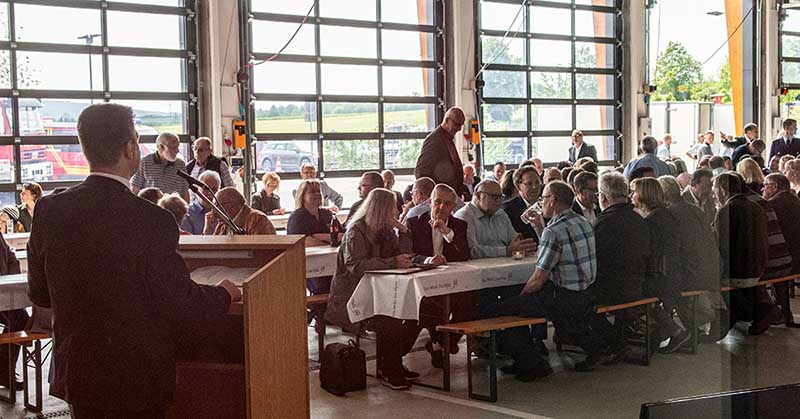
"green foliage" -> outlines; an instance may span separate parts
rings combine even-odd
[[[701,63],[692,56],[682,44],[671,41],[663,53],[656,59],[656,67],[653,81],[657,88],[651,99],[655,101],[677,101],[696,100],[692,96],[692,89],[703,81]],[[682,91],[680,86],[684,86],[686,90]]]

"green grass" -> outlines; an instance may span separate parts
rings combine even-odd
[[[378,120],[377,113],[358,113],[356,114],[323,115],[324,132],[378,132]],[[316,132],[316,122],[306,122],[302,117],[287,119],[283,118],[265,119],[256,120],[256,132],[261,133],[309,133]],[[395,123],[404,122],[412,126],[425,126],[426,110],[412,110],[408,111],[385,112],[384,117],[386,125]]]

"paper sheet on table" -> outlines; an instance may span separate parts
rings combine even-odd
[[[197,269],[191,272],[191,277],[196,283],[200,284],[213,285],[225,279],[227,279],[238,286],[242,286],[246,279],[256,272],[257,268],[233,268],[225,266],[205,266]]]

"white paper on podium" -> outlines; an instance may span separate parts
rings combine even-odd
[[[225,266],[205,266],[197,269],[191,272],[191,276],[192,280],[199,284],[214,285],[226,279],[238,286],[242,286],[246,279],[259,269],[249,267],[243,268],[233,268]]]

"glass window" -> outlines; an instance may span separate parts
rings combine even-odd
[[[253,67],[254,77],[254,90],[256,94],[261,93],[277,93],[312,94],[316,92],[316,65],[312,63],[299,63],[270,61]]]
[[[417,139],[413,140],[384,140],[384,152],[385,166],[387,169],[406,168],[414,168],[424,139]],[[394,190],[402,190],[395,186]]]
[[[186,91],[185,80],[185,60],[181,58],[120,56],[109,56],[109,76],[111,90],[126,91],[178,92]],[[149,74],[159,75],[157,77],[141,77],[143,71]]]
[[[259,141],[255,142],[255,149],[256,169],[259,173],[275,171],[276,172],[299,172],[302,165],[308,163],[317,165],[317,145],[316,141],[304,141],[296,140],[294,141]]]
[[[575,42],[576,58],[576,67],[583,68],[604,68],[608,69],[615,68],[614,55],[614,44]]]
[[[256,20],[252,22],[253,44],[253,49],[256,52],[269,53],[277,53],[287,42],[298,28],[298,23],[270,22]],[[313,25],[306,24],[302,26],[297,34],[282,53],[286,54],[309,55],[315,54],[315,33]]]
[[[0,51],[0,88],[7,89],[11,88],[11,79],[10,56],[10,51]],[[27,74],[26,78],[22,80],[18,80],[19,86],[22,87],[24,83],[31,83],[32,81],[30,77],[32,69],[30,67],[29,63],[23,62],[18,62],[16,66],[25,68],[22,72],[23,74]]]
[[[531,39],[530,44],[531,63],[536,66],[557,67],[568,67],[572,65],[572,44],[568,41],[560,41],[540,39]]]
[[[615,14],[594,11],[576,10],[575,13],[576,26],[575,35],[577,36],[614,38]]]
[[[800,63],[794,62],[784,62],[781,64],[782,72],[782,83],[800,83]]]
[[[17,74],[19,87],[23,89],[70,90],[85,90],[103,91],[102,60],[101,55],[17,51]],[[120,78],[125,77],[133,79],[145,79],[141,77],[134,77],[138,72],[128,67],[117,74]]]
[[[322,103],[323,121],[323,132],[329,133],[336,132],[343,132],[347,133],[356,132],[378,132],[378,105],[374,103]]]
[[[551,99],[568,99],[572,97],[572,74],[568,73],[540,72],[530,72],[531,82],[531,90],[530,94],[532,98]]]
[[[533,154],[540,158],[544,163],[552,163],[568,160],[568,149],[572,144],[571,137],[567,135],[555,137],[536,137],[532,139],[532,144]],[[603,160],[599,146],[600,144],[597,137],[584,137],[584,141],[588,144],[594,145],[597,149],[598,153],[598,159]]]
[[[786,9],[786,15],[785,19],[781,22],[781,31],[800,32],[800,11],[790,9]]]
[[[527,105],[498,104],[483,104],[483,117],[484,125],[483,129],[486,131],[523,131],[527,130]]]
[[[484,162],[487,164],[492,164],[495,162],[501,161],[507,164],[519,164],[525,160],[527,155],[527,143],[526,138],[498,138],[488,137],[483,139],[484,149]]]
[[[507,31],[511,27],[511,31],[524,31],[525,25],[525,16],[524,7],[518,5],[487,2],[482,1],[480,4],[480,10],[481,28],[483,29]]]
[[[434,12],[432,2],[421,3],[416,0],[381,0],[381,21],[387,22],[413,24],[432,25]]]
[[[573,129],[572,124],[572,106],[568,105],[533,105],[531,112],[532,130],[537,131],[568,130]]]
[[[101,30],[100,10],[20,4],[16,4],[14,8],[15,12],[15,22],[16,40],[23,42],[36,42],[70,44],[81,44],[93,43],[81,38],[83,36],[97,34],[92,40],[95,45],[102,45]]]
[[[374,20],[377,18],[376,13],[376,4],[375,0],[319,0],[320,16],[325,17],[359,20]]]
[[[253,11],[258,12],[297,15],[306,15],[314,3],[314,0],[304,1],[286,1],[264,0],[251,0],[251,7]],[[314,14],[313,9],[310,15]]]
[[[321,25],[320,30],[321,55],[326,56],[352,57],[359,58],[377,58],[377,34],[375,29]]]
[[[383,95],[388,96],[412,96],[416,97],[429,96],[435,96],[435,73],[434,69],[425,68],[403,67],[383,67]]]
[[[324,160],[325,170],[362,170],[375,169],[379,168],[379,144],[378,140],[349,140],[345,141],[325,141],[323,144]]]
[[[606,99],[613,100],[615,96],[615,76],[611,75],[595,74],[576,74],[576,97],[579,99]]]
[[[572,28],[572,15],[570,9],[543,7],[534,6],[530,7],[531,25],[531,31],[535,33],[566,35],[571,34]]]
[[[0,108],[2,111],[0,114],[0,136],[13,136],[13,131],[12,102],[11,98],[0,98]],[[28,100],[35,101],[39,101],[35,99],[19,99],[27,102]]]
[[[615,0],[575,0],[575,4],[582,5],[602,6],[611,7],[615,6]],[[568,3],[570,2],[567,0],[560,0]],[[549,0],[552,1],[554,0]]]
[[[482,59],[484,63],[489,62],[495,64],[525,64],[525,39],[508,37],[504,40],[500,37],[483,36],[481,40],[481,47]]]
[[[322,86],[322,94],[345,95],[377,95],[377,67],[372,66],[354,65],[324,64],[321,66]]]
[[[133,109],[137,130],[140,135],[156,135],[164,132],[168,132],[178,134],[186,134],[186,129],[185,122],[187,119],[188,105],[186,101],[150,100],[114,100],[113,102],[129,106]]]
[[[599,130],[614,129],[614,106],[586,105],[582,105],[577,107],[576,111],[577,123],[577,128],[584,130]]]
[[[8,3],[4,2],[0,2],[0,22],[3,22],[0,25],[0,40],[5,41],[9,41],[9,32],[8,17],[9,7]]]
[[[781,52],[783,57],[800,57],[800,37],[793,36],[787,35],[783,35],[782,38]]]
[[[278,102],[256,101],[255,108],[256,133],[312,133],[317,132],[317,107],[315,102]]]
[[[435,104],[384,104],[384,132],[428,132],[433,130],[437,125]]]
[[[173,6],[175,7],[184,5],[184,0],[111,0],[111,2],[120,2],[151,5],[169,6]]]
[[[33,128],[35,125],[33,121],[41,119],[41,130],[37,129],[31,129],[21,135],[77,136],[77,120],[82,110],[93,103],[89,100],[73,99],[43,99],[39,101],[34,99],[20,99],[20,113],[21,131],[25,131],[26,121],[29,127]],[[33,113],[38,112],[39,116]],[[98,100],[97,103],[102,102]]]
[[[484,71],[482,76],[485,83],[484,91],[484,97],[520,98],[526,96],[525,88],[526,80],[526,76],[524,72],[501,71]]]
[[[13,146],[0,146],[0,183],[11,183],[15,182],[14,161],[15,161],[13,149]],[[7,200],[2,199],[2,194],[0,194],[0,199],[3,205],[12,204],[14,203],[14,199],[12,196],[9,203]]]
[[[183,41],[183,21],[184,17],[176,15],[169,15],[146,13],[140,13],[108,11],[109,46],[173,49],[179,49],[184,48]]]
[[[433,60],[434,44],[434,34],[426,32],[420,32],[396,30],[382,30],[382,59],[392,59],[426,61]]]

